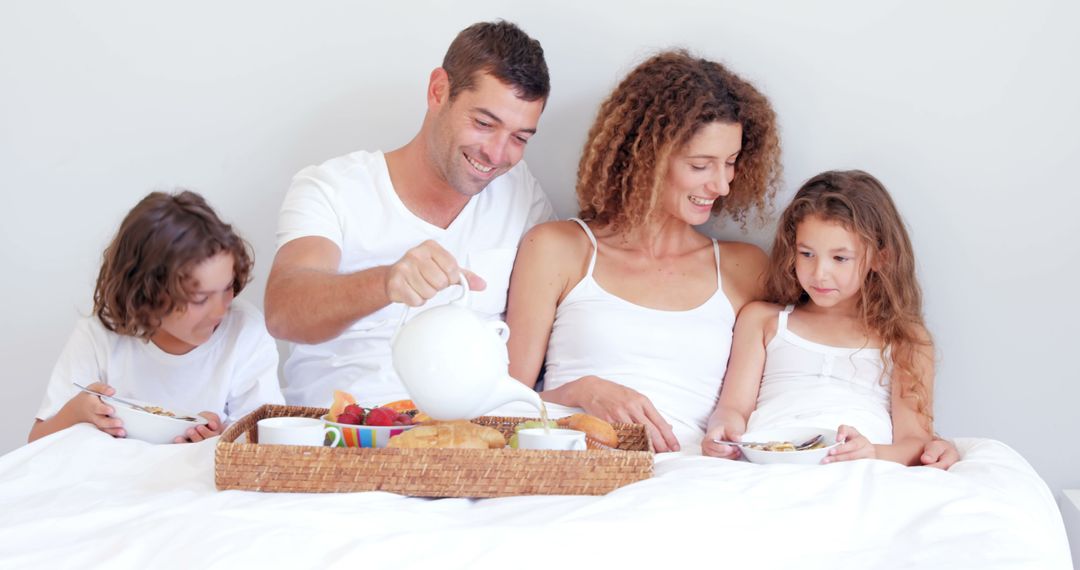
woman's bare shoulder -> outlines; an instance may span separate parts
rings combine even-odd
[[[753,244],[734,241],[718,241],[721,257],[721,263],[729,266],[733,269],[752,269],[761,272],[767,267],[768,257],[761,248]]]
[[[544,222],[535,226],[525,234],[523,241],[538,241],[544,244],[552,243],[558,245],[571,245],[578,242],[583,242],[588,246],[590,243],[585,233],[578,223],[570,220]]]
[[[764,296],[763,282],[768,263],[768,258],[764,252],[755,245],[739,242],[720,242],[720,271],[724,289],[733,306],[737,311],[748,302],[760,299]]]
[[[592,244],[583,230],[575,221],[552,221],[536,225],[526,233],[522,240],[520,256],[542,258],[548,265],[553,263],[577,265],[580,259],[588,259],[592,251]]]

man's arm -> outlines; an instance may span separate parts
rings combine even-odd
[[[428,240],[409,250],[392,265],[375,267],[348,274],[338,273],[341,256],[339,247],[327,238],[311,236],[291,240],[278,250],[268,280],[264,303],[267,328],[275,338],[306,344],[325,342],[338,336],[356,321],[394,302],[400,302],[412,306],[420,306],[439,291],[459,281],[459,275],[464,274],[473,290],[484,290],[486,283],[474,274],[459,267],[453,256],[434,241]]]
[[[273,337],[294,342],[312,344],[327,341],[339,335],[356,321],[390,304],[385,285],[389,266],[379,266],[349,274],[337,273],[342,251],[331,240],[321,237],[311,236],[292,240],[281,247],[276,254],[267,283],[264,304],[267,328]]]

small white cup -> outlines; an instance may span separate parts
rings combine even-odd
[[[333,443],[329,446],[336,447],[340,441],[341,435],[338,431],[330,427],[326,427],[322,419],[301,417],[276,417],[259,420],[257,424],[259,444],[314,446],[323,446],[327,432],[333,435]]]
[[[542,428],[525,428],[517,431],[519,449],[550,450],[568,450],[581,451],[586,450],[585,432],[575,430],[554,428],[548,433]]]

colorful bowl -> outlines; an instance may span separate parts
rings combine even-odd
[[[401,426],[372,426],[345,424],[329,421],[325,415],[321,419],[325,422],[326,426],[338,430],[341,434],[341,439],[337,447],[382,448],[386,446],[389,439],[415,427],[415,425]],[[329,444],[333,438],[328,435],[325,443]]]

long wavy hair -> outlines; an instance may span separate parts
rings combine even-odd
[[[177,309],[184,309],[190,299],[190,292],[197,284],[192,281],[191,272],[198,264],[223,251],[230,252],[234,259],[233,293],[238,295],[250,280],[253,263],[249,245],[218,217],[200,194],[185,190],[174,194],[155,192],[148,194],[126,215],[114,239],[105,251],[94,293],[94,313],[108,330],[124,335],[149,339],[159,328],[163,317]]]
[[[767,98],[752,85],[718,63],[693,57],[684,51],[667,51],[655,55],[630,72],[603,103],[589,132],[579,165],[576,188],[581,218],[618,230],[632,232],[645,224],[657,208],[670,156],[684,146],[704,127],[715,122],[742,125],[742,144],[729,194],[714,202],[713,215],[726,215],[745,226],[748,211],[756,207],[760,220],[776,194],[781,176],[780,150],[775,114]]]
[[[903,221],[891,197],[881,182],[865,171],[827,171],[810,179],[800,188],[780,218],[766,278],[766,299],[781,305],[807,303],[809,298],[796,277],[796,232],[800,223],[810,217],[838,223],[858,237],[868,253],[863,262],[875,261],[859,291],[857,306],[860,321],[865,330],[878,336],[883,340],[882,357],[888,364],[886,370],[893,382],[899,382],[902,397],[913,396],[918,411],[928,422],[932,421],[931,396],[926,378],[921,377],[917,363],[920,347],[933,346],[923,320],[921,289],[916,277],[913,249]]]

